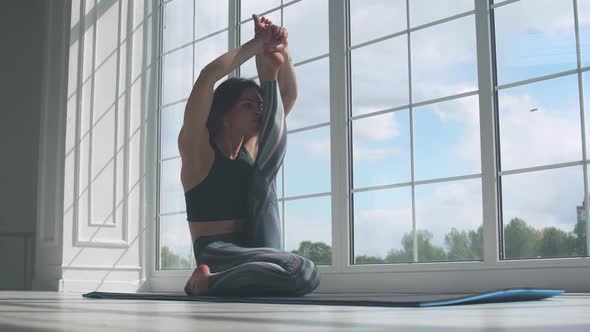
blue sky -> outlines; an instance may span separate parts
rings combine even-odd
[[[582,145],[577,75],[564,77],[499,91],[502,169],[506,170],[582,160]],[[497,8],[496,19],[499,83],[504,84],[576,68],[573,9],[570,1],[523,1]],[[414,144],[416,181],[481,173],[478,99],[476,95],[414,108]],[[474,16],[468,16],[412,33],[412,100],[416,102],[478,90]],[[576,207],[583,199],[582,167],[575,167],[504,176],[504,221],[517,216],[538,228],[553,225],[570,232],[576,220]],[[354,184],[356,188],[410,181],[410,143],[409,110],[404,110],[353,121]],[[353,116],[408,104],[407,35],[352,50]],[[355,194],[355,253],[382,256],[391,248],[399,248],[402,235],[412,229],[411,188],[405,187]],[[432,231],[434,244],[442,245],[446,233],[453,227],[465,230],[475,229],[482,223],[481,180],[471,179],[416,186],[416,222],[418,228]],[[329,126],[316,129],[290,134],[285,162],[285,192],[287,197],[330,192],[330,165]],[[295,63],[328,52],[327,1],[304,1],[285,8],[283,25],[289,30],[289,44]],[[329,121],[329,80],[328,58],[297,67],[299,99],[287,122],[289,130]],[[286,230],[286,250],[293,250],[304,240],[321,241],[331,244],[330,196],[285,202]],[[405,1],[368,1],[352,0],[352,45],[398,31],[405,27]],[[187,97],[191,87],[193,58],[191,46],[164,56],[164,104]],[[169,5],[167,30],[164,34],[165,51],[190,42],[192,35],[192,1],[175,0]],[[443,1],[411,0],[411,23],[415,26],[473,9],[473,1]],[[164,162],[162,173],[161,213],[185,210],[184,199],[179,181],[180,159]],[[176,140],[184,109],[183,103],[162,109],[162,158],[177,156]],[[191,254],[185,214],[162,218],[162,245],[168,245],[185,254]],[[196,44],[195,71],[227,50],[227,31]],[[590,0],[579,0],[583,66],[590,66]],[[198,34],[204,35],[223,28],[218,22],[207,24],[211,17],[227,17],[222,7],[208,10],[208,20],[197,10]],[[271,1],[253,1],[244,11],[260,12],[275,6]],[[590,72],[585,72],[584,78],[586,113],[590,106]],[[251,60],[241,68],[245,77],[256,75]],[[242,31],[242,40],[251,36],[252,22],[246,22]],[[274,23],[280,23],[280,13],[268,15]],[[590,127],[590,116],[586,116],[586,128]]]

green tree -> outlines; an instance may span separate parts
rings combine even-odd
[[[480,225],[476,231],[470,230],[468,234],[470,240],[470,244],[471,250],[474,254],[474,259],[483,259],[483,225]]]
[[[317,265],[330,265],[332,261],[332,254],[331,247],[325,243],[321,242],[302,241],[300,244],[299,249],[291,251],[293,253],[307,258],[312,261]]]
[[[573,233],[573,238],[570,240],[573,241],[573,255],[577,255],[584,256],[588,255],[587,240],[586,223],[586,219],[582,218],[577,221],[577,222],[574,228]]]
[[[480,226],[477,231],[469,230],[471,231],[460,231],[453,227],[449,233],[445,235],[445,245],[447,249],[448,260],[481,260],[483,252],[483,226]]]
[[[412,262],[413,260],[413,256],[412,254],[413,250],[407,251],[404,249],[390,249],[387,253],[385,258],[385,262],[387,263],[391,263]]]
[[[574,245],[570,240],[567,233],[555,227],[545,227],[541,232],[541,236],[536,244],[536,251],[540,256],[545,257],[562,257],[571,255]]]
[[[430,261],[434,261],[447,260],[447,255],[443,248],[433,245],[430,241],[432,238],[432,233],[427,230],[417,230],[416,233],[417,244],[418,254],[418,262]],[[412,233],[405,233],[402,238],[402,245],[404,249],[404,253],[413,257],[413,244],[414,238]]]
[[[385,263],[387,262],[383,259],[379,257],[363,255],[359,256],[356,256],[355,261],[356,264],[370,264],[381,263]]]
[[[504,231],[504,236],[505,258],[515,258],[534,257],[538,256],[536,249],[539,246],[535,243],[542,237],[537,230],[530,226],[523,220],[519,218],[513,218],[505,228]]]

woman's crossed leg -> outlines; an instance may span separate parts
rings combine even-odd
[[[185,292],[189,295],[234,296],[302,296],[315,290],[319,285],[319,273],[316,266],[311,260],[292,253],[273,248],[248,248],[239,246],[231,242],[221,241],[213,241],[201,247],[196,257],[199,267],[195,271],[185,287]]]

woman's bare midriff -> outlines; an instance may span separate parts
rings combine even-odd
[[[230,219],[226,220],[202,221],[189,222],[189,228],[191,235],[192,241],[193,243],[199,237],[203,236],[216,235],[234,232],[238,232],[243,230],[244,219]]]

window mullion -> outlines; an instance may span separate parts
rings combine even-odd
[[[329,5],[329,50],[330,54],[329,63],[330,102],[331,180],[332,195],[331,199],[332,235],[332,269],[338,272],[343,272],[349,264],[350,242],[350,220],[349,207],[350,201],[349,190],[350,186],[349,182],[349,129],[348,89],[347,66],[348,59],[347,42],[347,17],[346,5],[348,1],[330,0]]]
[[[576,47],[577,66],[578,86],[580,113],[582,148],[582,154],[584,162],[583,168],[584,188],[584,204],[586,223],[586,255],[590,250],[590,222],[588,222],[588,218],[590,210],[588,192],[589,191],[588,184],[588,165],[586,162],[588,158],[587,153],[586,138],[585,117],[584,106],[583,75],[581,70],[582,66],[580,39],[580,28],[578,4],[578,0],[573,0],[574,14],[575,25]]]
[[[241,41],[239,40],[240,34],[240,26],[239,21],[240,15],[240,8],[241,4],[239,0],[229,0],[228,12],[228,27],[229,25],[228,34],[228,51],[240,46]],[[241,66],[237,66],[239,67],[229,73],[229,77],[232,78],[239,77],[239,71]]]
[[[499,261],[499,253],[498,228],[497,180],[495,134],[494,99],[494,91],[492,71],[491,34],[490,11],[488,0],[475,0],[476,37],[479,96],[480,135],[481,153],[482,181],[483,225],[483,253],[484,265],[493,264]]]

